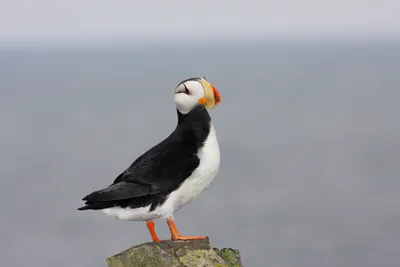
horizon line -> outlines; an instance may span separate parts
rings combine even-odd
[[[9,45],[16,45],[20,46],[29,45],[93,45],[123,45],[127,44],[136,46],[161,44],[165,45],[172,44],[191,44],[196,43],[200,45],[209,44],[234,44],[276,42],[335,42],[400,42],[400,35],[376,34],[286,34],[270,34],[268,35],[229,35],[189,36],[135,36],[95,36],[79,37],[75,36],[71,37],[67,36],[58,37],[50,36],[46,37],[42,36],[0,36],[0,46]]]

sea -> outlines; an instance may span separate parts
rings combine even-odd
[[[245,267],[398,267],[400,263],[400,42],[267,40],[254,42],[151,43],[83,44],[0,45],[0,264],[5,267],[95,267],[106,266],[105,258],[128,248],[151,240],[144,222],[127,222],[108,217],[98,211],[78,211],[86,194],[107,186],[142,153],[169,135],[175,128],[177,119],[173,96],[175,85],[188,77],[205,76],[219,91],[223,101],[210,112],[217,134],[221,152],[221,167],[214,181],[196,200],[175,214],[176,225],[182,235],[207,235],[213,247],[239,249]],[[154,221],[160,238],[166,239],[170,237],[165,220],[159,219]]]

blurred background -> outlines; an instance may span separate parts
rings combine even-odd
[[[100,212],[77,212],[82,197],[109,184],[143,152],[170,134],[177,122],[172,91],[180,81],[189,77],[204,75],[220,91],[223,101],[218,107],[210,111],[219,139],[222,160],[220,172],[212,184],[198,199],[176,214],[177,225],[183,235],[208,235],[213,246],[240,248],[244,266],[293,267],[369,267],[398,267],[400,262],[400,106],[400,31],[399,2],[394,0],[280,1],[182,1],[54,1],[44,0],[30,1],[2,0],[0,4],[0,254],[3,266],[95,267],[106,266],[105,258],[131,246],[151,241],[144,222],[125,222],[107,217]],[[164,220],[155,220],[161,238],[169,238],[169,233]]]

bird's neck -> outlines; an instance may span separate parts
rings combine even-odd
[[[174,132],[174,134],[178,135],[181,140],[185,140],[186,143],[195,145],[195,147],[202,147],[204,144],[204,142],[209,134],[212,126],[211,122],[211,118],[204,106],[197,106],[187,114],[183,114],[178,111],[178,124]]]
[[[201,124],[205,123],[209,123],[211,122],[211,118],[208,112],[203,105],[198,105],[192,110],[188,113],[187,114],[183,114],[177,110],[178,122],[178,126],[182,124],[185,124],[189,122],[192,123],[201,123]]]

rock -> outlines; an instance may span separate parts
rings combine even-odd
[[[155,243],[154,242],[150,242],[135,246],[120,253],[106,259],[109,267],[242,267],[239,250],[231,249],[227,248],[219,250],[211,247],[208,239],[203,240],[185,241],[176,241],[168,240]]]

